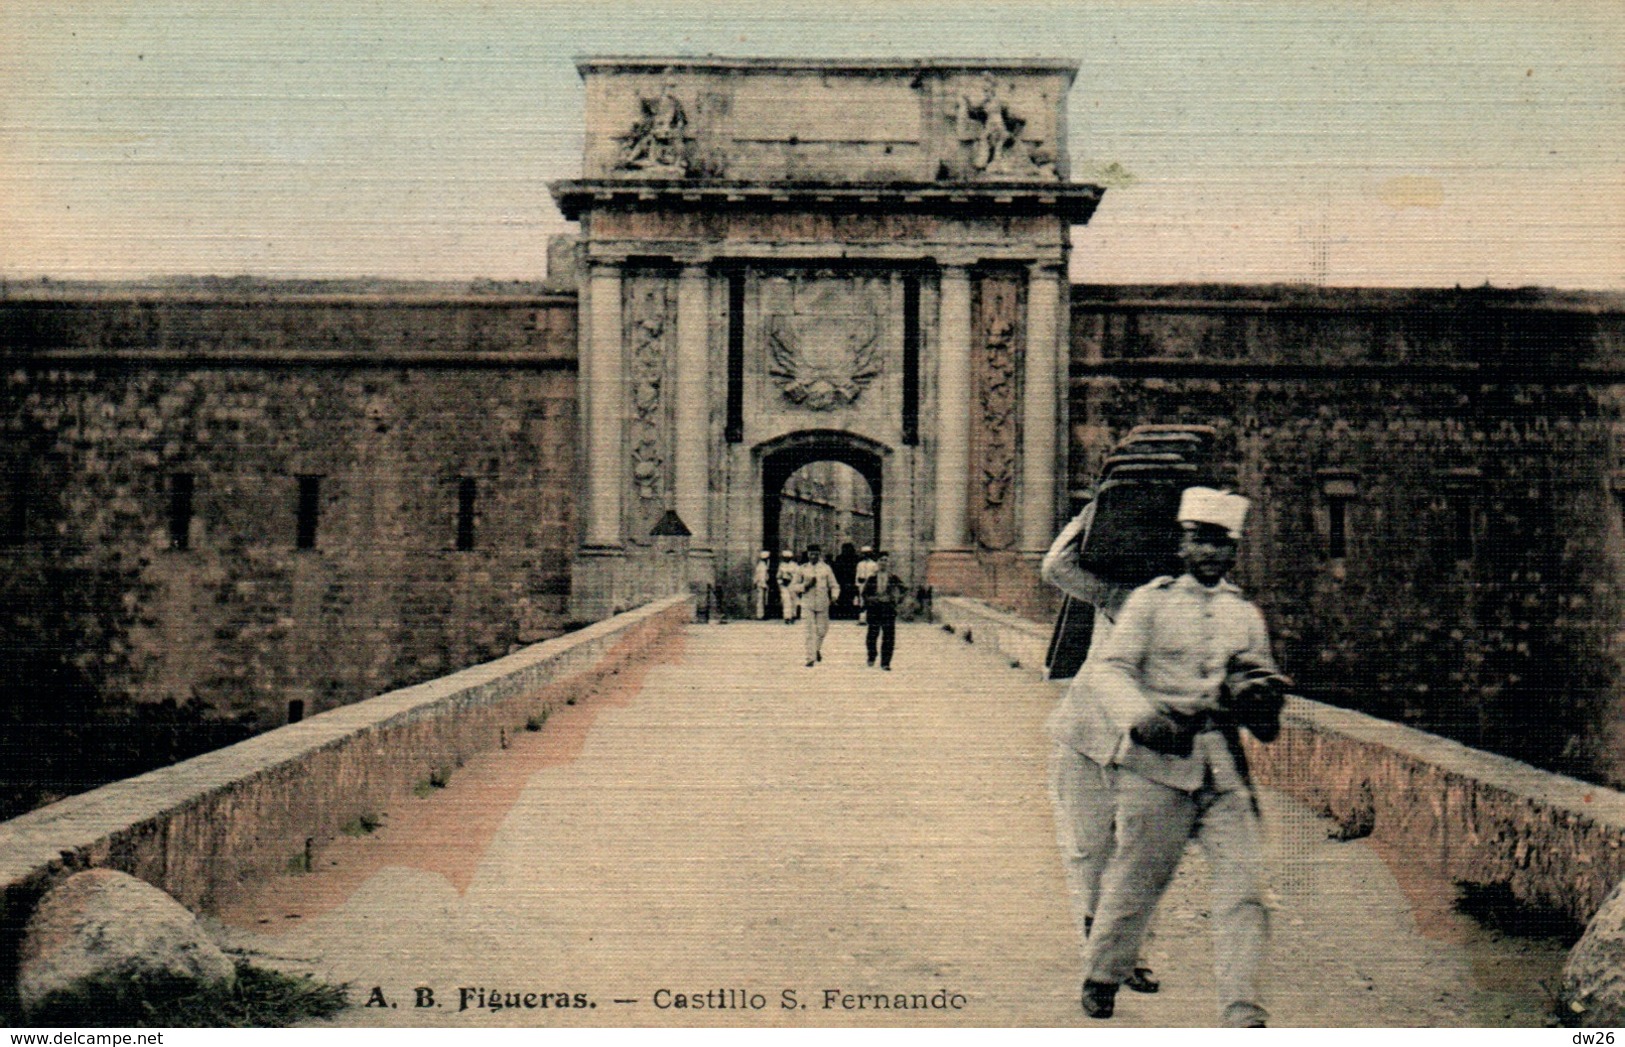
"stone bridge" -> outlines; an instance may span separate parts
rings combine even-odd
[[[941,600],[938,623],[902,625],[894,672],[865,668],[860,628],[835,622],[821,666],[801,666],[801,629],[774,622],[695,622],[687,598],[670,598],[440,680],[330,711],[215,753],[81,795],[0,825],[7,953],[40,891],[77,867],[112,866],[149,880],[205,915],[226,944],[265,963],[349,983],[353,1005],[338,1024],[474,1027],[520,1025],[1059,1025],[1087,1023],[1076,1005],[1078,961],[1051,830],[1042,723],[1059,685],[1039,679],[1043,628],[967,600]],[[1453,880],[1504,885],[1520,897],[1588,918],[1618,874],[1625,797],[1337,709],[1298,703],[1282,739],[1259,756],[1273,893],[1269,1007],[1281,1026],[1538,1025],[1546,1021],[1565,951],[1556,942],[1502,937],[1454,910]],[[1116,1025],[1197,1026],[1215,1021],[1204,867],[1193,851],[1163,908],[1150,956],[1164,991],[1122,999]]]

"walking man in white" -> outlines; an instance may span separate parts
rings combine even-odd
[[[769,582],[770,552],[762,549],[754,569],[753,578],[754,607],[756,620],[763,620],[766,616],[767,595]]]
[[[1287,681],[1276,671],[1262,614],[1227,580],[1249,502],[1238,496],[1199,487],[1185,490],[1177,517],[1184,530],[1180,551],[1186,573],[1154,580],[1131,594],[1088,676],[1098,702],[1116,730],[1117,742],[1110,760],[1116,803],[1116,849],[1107,865],[1086,950],[1082,1005],[1091,1018],[1111,1017],[1118,987],[1132,974],[1146,927],[1191,837],[1200,841],[1210,862],[1215,962],[1222,1022],[1228,1026],[1255,1027],[1266,1024],[1257,977],[1267,934],[1260,820],[1239,743],[1238,726],[1246,726],[1263,740],[1273,739]]]
[[[813,667],[821,658],[821,645],[828,630],[830,606],[839,598],[840,587],[830,566],[823,561],[821,547],[815,544],[808,547],[808,563],[802,568],[799,585],[801,607],[807,620],[806,667]]]

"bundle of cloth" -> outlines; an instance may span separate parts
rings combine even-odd
[[[1088,583],[1099,590],[1083,596],[1067,595],[1057,616],[1045,662],[1050,679],[1071,679],[1087,654],[1096,606],[1113,613],[1134,589],[1159,576],[1179,573],[1180,530],[1176,520],[1181,494],[1187,487],[1218,484],[1214,461],[1216,432],[1211,426],[1163,424],[1134,426],[1111,450],[1085,497],[1093,519],[1078,533],[1078,562]]]

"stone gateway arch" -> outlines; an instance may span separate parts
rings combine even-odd
[[[882,544],[905,577],[949,591],[991,594],[1036,582],[1035,562],[1053,535],[1066,481],[1065,413],[1069,334],[1067,266],[1071,226],[1087,222],[1104,190],[1068,181],[1065,103],[1077,67],[1060,61],[957,60],[827,61],[639,58],[589,58],[577,64],[587,89],[583,177],[551,185],[562,214],[579,223],[581,535],[572,570],[572,614],[592,620],[669,591],[675,578],[715,588],[727,609],[742,609],[755,557],[768,539],[770,483],[796,463],[826,458],[853,464],[871,484]],[[680,550],[666,537],[672,512],[689,532]]]

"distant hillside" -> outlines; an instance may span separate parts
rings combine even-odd
[[[498,281],[481,278],[464,281],[417,281],[366,277],[338,279],[281,279],[252,276],[182,275],[123,281],[58,280],[48,277],[24,279],[0,279],[0,300],[24,298],[32,300],[87,300],[134,297],[266,298],[277,299],[331,296],[390,298],[531,298],[553,293],[539,281]]]
[[[1537,287],[1403,288],[1326,287],[1294,284],[1073,284],[1073,301],[1105,304],[1121,302],[1256,304],[1290,308],[1369,310],[1458,308],[1465,305],[1568,310],[1609,313],[1625,312],[1625,291],[1579,291]],[[13,299],[78,301],[140,297],[167,298],[295,299],[337,296],[384,299],[532,298],[559,294],[559,288],[542,281],[501,281],[479,278],[463,281],[420,281],[368,277],[336,279],[282,279],[253,276],[174,275],[127,281],[58,280],[48,277],[0,280],[0,300]]]
[[[1625,311],[1625,291],[1581,291],[1536,287],[1502,288],[1489,286],[1442,288],[1396,288],[1328,287],[1298,284],[1137,284],[1130,285],[1074,284],[1072,290],[1074,301],[1101,303],[1140,301],[1156,302],[1263,303],[1271,306],[1346,309],[1442,308],[1477,305],[1511,308],[1552,308],[1610,312]]]

